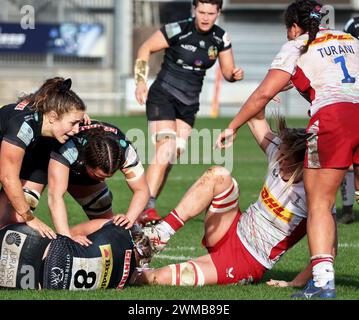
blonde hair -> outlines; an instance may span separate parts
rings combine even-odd
[[[307,133],[305,128],[288,128],[284,117],[276,116],[276,129],[275,133],[279,138],[281,140],[280,144],[285,144],[287,148],[284,155],[282,155],[278,152],[276,157],[274,161],[270,165],[271,169],[278,163],[283,160],[293,157],[295,169],[290,178],[287,182],[286,187],[284,191],[286,191],[292,186],[294,182],[298,181],[303,174],[304,166],[304,161],[306,149],[306,145],[307,139],[311,135]]]

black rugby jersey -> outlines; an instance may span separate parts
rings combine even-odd
[[[12,144],[25,149],[37,138],[41,135],[42,124],[43,118],[42,113],[32,110],[26,101],[24,101],[17,104],[9,104],[0,108],[0,141],[4,140]]]
[[[83,154],[89,132],[94,129],[101,128],[105,131],[113,135],[117,139],[120,146],[124,151],[125,157],[125,161],[119,164],[119,170],[121,170],[133,167],[140,163],[139,158],[135,149],[132,145],[130,141],[128,141],[124,133],[117,127],[107,123],[98,121],[92,121],[90,125],[81,125],[79,133],[72,137],[63,145],[57,150],[51,152],[51,158],[61,163],[70,168],[70,180],[76,181],[76,183],[81,184],[81,180],[90,182],[92,179],[88,175],[86,171],[85,162],[83,159]]]
[[[199,95],[201,91],[206,70],[214,65],[220,52],[231,48],[231,44],[225,31],[215,24],[210,31],[203,33],[197,31],[194,19],[191,18],[186,20],[165,25],[160,29],[167,41],[170,47],[165,50],[164,60],[157,78],[156,82],[164,88],[183,103],[187,105],[199,103]]]
[[[51,242],[48,253],[44,263],[43,282],[43,287],[49,289],[87,290],[113,288],[121,289],[128,284],[131,276],[136,266],[133,240],[130,231],[115,225],[112,221],[108,221],[102,228],[87,237],[93,242],[89,247],[83,246],[67,237],[61,236]]]
[[[344,31],[344,32],[349,33],[353,36],[359,39],[359,16],[358,16],[349,20],[345,26]]]
[[[29,289],[39,289],[42,281],[42,259],[47,246],[50,243],[50,239],[43,237],[36,231],[25,224],[13,224],[7,226],[0,230],[0,287],[6,288]]]

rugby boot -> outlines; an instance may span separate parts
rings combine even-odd
[[[336,292],[335,288],[334,279],[329,281],[328,282],[325,286],[321,287],[315,287],[314,282],[311,278],[307,283],[303,290],[299,292],[292,295],[291,294],[291,298],[301,298],[308,299],[319,298],[321,299],[336,298]]]
[[[162,217],[158,215],[156,209],[152,208],[148,208],[141,213],[137,219],[136,222],[137,223],[144,227],[145,226],[148,224],[156,224],[160,219],[161,221]]]

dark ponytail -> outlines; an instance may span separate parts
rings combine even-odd
[[[286,27],[289,28],[295,23],[306,32],[308,32],[309,38],[306,44],[301,49],[301,55],[307,52],[310,45],[316,38],[316,36],[319,31],[321,20],[325,13],[322,10],[322,4],[314,0],[298,0],[288,6],[286,10],[284,15]]]

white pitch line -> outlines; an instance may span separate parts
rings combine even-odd
[[[340,243],[339,242],[338,247],[343,248],[359,248],[359,243]]]
[[[169,255],[159,254],[160,255],[155,255],[154,258],[159,259],[170,260],[174,260],[178,261],[182,260],[184,261],[193,259],[195,257],[189,256],[173,256]]]
[[[186,261],[195,258],[192,256],[186,256],[182,255],[178,256],[174,256],[160,253],[155,255],[154,258],[162,260],[163,260]],[[191,247],[182,247],[178,246],[180,247],[165,248],[165,252],[174,251],[181,251],[179,250],[186,251],[194,251],[199,248]],[[338,247],[343,248],[359,248],[359,243],[340,243],[339,242]]]
[[[169,247],[164,249],[165,252],[172,251],[194,251],[200,248],[198,247],[199,248],[193,247],[186,247],[179,246],[175,247]]]
[[[198,180],[192,177],[185,177],[179,176],[171,177],[171,176],[166,180],[175,181],[193,181]],[[250,181],[261,181],[264,179],[261,177],[242,177],[238,180],[243,181],[243,180]],[[121,175],[116,175],[108,179],[111,179],[115,181],[125,181],[125,178],[120,176]]]

